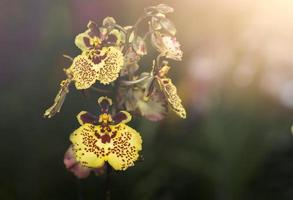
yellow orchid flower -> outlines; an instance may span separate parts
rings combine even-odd
[[[142,148],[142,140],[139,133],[125,124],[131,120],[131,115],[125,111],[121,111],[112,117],[109,113],[109,108],[112,103],[112,100],[106,97],[100,97],[98,101],[101,108],[101,113],[98,117],[84,111],[80,112],[77,116],[79,122],[81,126],[71,134],[70,139],[73,145],[73,151],[74,151],[76,160],[83,166],[91,168],[98,168],[104,166],[105,162],[107,162],[116,170],[125,170],[129,167],[134,165],[134,163],[139,157],[139,152]]]
[[[62,81],[58,94],[55,98],[53,105],[45,111],[44,116],[49,118],[53,116],[58,112],[59,112],[64,101],[67,93],[69,92],[68,88],[71,82],[74,82],[76,89],[80,90],[89,88],[97,81],[103,84],[109,84],[117,79],[121,70],[124,65],[124,57],[122,52],[119,46],[121,43],[121,32],[113,30],[108,34],[105,32],[100,32],[98,27],[96,23],[90,21],[87,26],[88,29],[84,32],[76,36],[75,41],[76,46],[82,50],[82,53],[74,58],[71,58],[72,62],[71,66],[65,70],[67,76],[66,80]],[[64,81],[67,84],[62,84]]]

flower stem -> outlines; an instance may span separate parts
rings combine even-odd
[[[160,53],[157,57],[156,60],[156,64],[155,62],[154,69],[153,70],[155,74],[159,71],[160,65],[160,59],[166,55],[164,53]]]
[[[106,200],[111,200],[111,175],[112,169],[111,167],[107,162],[106,167],[107,165],[106,172]]]
[[[83,193],[82,181],[78,179],[76,181],[77,186],[78,200],[84,200]]]
[[[151,78],[151,76],[145,76],[140,79],[135,80],[131,81],[121,80],[121,83],[126,86],[130,86],[136,84],[137,84],[149,78]]]
[[[91,89],[98,92],[105,93],[111,93],[111,91],[102,89],[101,89],[93,86],[89,88]]]

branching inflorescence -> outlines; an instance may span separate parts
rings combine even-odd
[[[168,59],[179,61],[183,58],[179,43],[176,39],[176,29],[172,21],[167,18],[166,14],[175,11],[170,7],[164,4],[145,8],[144,13],[133,26],[121,26],[111,17],[106,17],[100,27],[93,21],[88,22],[86,31],[76,36],[75,44],[82,52],[74,58],[67,56],[72,62],[70,67],[64,70],[67,78],[61,82],[59,91],[52,106],[45,111],[44,116],[50,118],[60,111],[71,83],[74,83],[77,90],[93,89],[99,91],[98,84],[108,85],[109,89],[117,92],[113,95],[114,106],[110,98],[102,96],[97,100],[101,109],[98,117],[82,110],[77,116],[80,127],[71,134],[70,138],[72,145],[66,154],[68,159],[64,164],[78,166],[82,173],[78,174],[80,178],[88,175],[90,171],[103,168],[106,162],[115,170],[124,170],[133,165],[139,157],[138,153],[141,149],[142,139],[137,131],[126,125],[131,118],[131,113],[138,114],[152,121],[159,121],[165,117],[169,106],[180,118],[186,118],[186,112],[177,93],[177,90],[171,79],[167,76],[169,69]],[[147,40],[158,51],[158,55],[150,66],[149,72],[138,73],[145,69],[138,65],[141,58],[147,54],[149,48],[146,44]],[[139,27],[143,21],[147,23],[149,29],[144,33],[139,32]],[[110,115],[110,105],[114,108]],[[125,110],[119,112],[116,110]]]

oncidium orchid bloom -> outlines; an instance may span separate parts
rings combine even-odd
[[[54,100],[54,104],[45,111],[44,116],[49,118],[53,116],[58,112],[59,112],[65,99],[66,95],[69,91],[69,86],[72,80],[75,84],[76,89],[81,90],[90,88],[96,81],[98,81],[103,84],[109,84],[117,79],[124,63],[124,57],[121,48],[121,33],[115,29],[110,32],[105,31],[101,31],[95,22],[90,21],[87,26],[88,29],[84,32],[76,36],[75,41],[75,45],[82,51],[81,54],[71,59],[72,63],[70,67],[64,70],[66,74],[67,78],[61,82],[59,91]]]
[[[142,148],[141,134],[126,124],[132,119],[130,113],[136,116],[141,116],[152,121],[159,121],[165,118],[169,110],[173,110],[181,118],[186,119],[186,111],[177,93],[177,89],[168,75],[169,67],[168,60],[181,61],[183,54],[180,44],[176,37],[177,30],[174,23],[168,18],[167,14],[171,13],[175,10],[165,3],[145,8],[143,13],[133,25],[119,25],[113,17],[105,17],[100,27],[93,21],[89,21],[85,30],[77,35],[74,40],[75,45],[80,51],[77,55],[71,56],[63,55],[71,61],[64,70],[66,77],[61,81],[59,90],[54,100],[53,105],[45,110],[44,117],[50,118],[60,111],[70,88],[71,83],[78,90],[87,96],[93,92],[98,93],[105,93],[114,96],[115,106],[110,113],[112,101],[109,97],[99,97],[98,102],[100,109],[98,117],[83,110],[76,116],[80,125],[70,136],[71,144],[64,157],[64,163],[67,169],[72,172],[79,178],[86,178],[93,172],[98,175],[106,171],[108,177],[108,166],[116,170],[126,170],[139,159]],[[152,48],[157,51],[152,67],[145,71],[144,63],[140,62],[142,58],[152,52]],[[141,31],[142,24],[148,25],[148,30],[145,26]]]
[[[91,168],[98,168],[104,166],[106,161],[114,170],[125,170],[129,167],[134,165],[134,163],[139,157],[139,152],[142,148],[142,140],[140,134],[135,130],[127,125],[125,124],[131,120],[131,115],[125,111],[121,111],[113,116],[109,113],[109,108],[112,104],[112,100],[107,97],[100,97],[98,100],[101,110],[101,115],[96,116],[84,111],[81,112],[76,116],[81,126],[71,134],[70,139],[73,145],[73,150],[77,161],[83,166]]]

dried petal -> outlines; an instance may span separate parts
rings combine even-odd
[[[69,91],[68,87],[71,82],[71,79],[65,79],[67,80],[63,80],[60,84],[60,88],[54,100],[54,104],[49,108],[45,111],[44,116],[45,117],[51,118],[53,116],[57,113],[61,111],[60,110],[65,100],[65,98],[67,94]]]

